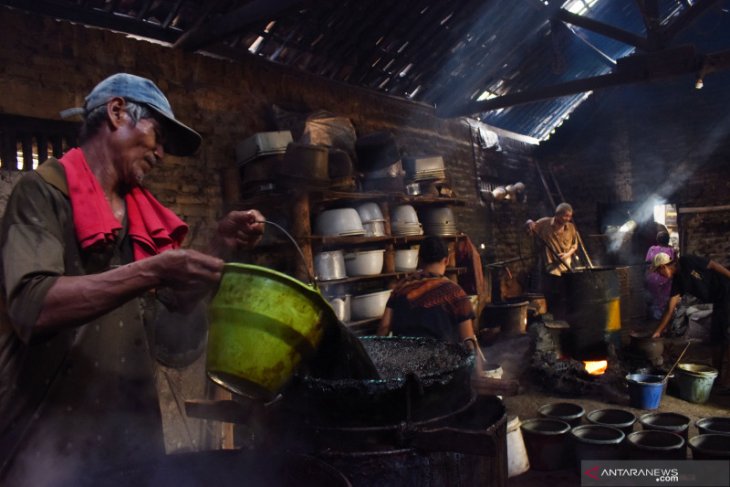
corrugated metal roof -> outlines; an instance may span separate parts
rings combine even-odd
[[[433,105],[442,116],[476,116],[488,124],[544,141],[591,92],[576,90],[565,96],[526,102],[509,97],[614,72],[617,61],[635,53],[657,53],[676,44],[680,38],[689,43],[704,42],[710,38],[723,49],[730,49],[729,0],[404,0],[396,2],[377,0],[265,0],[200,2],[189,0],[0,0],[1,4],[28,11],[128,33],[164,42],[180,49],[206,51],[238,60],[253,55],[333,80]],[[687,26],[695,15],[705,23],[719,23],[725,29],[705,29],[690,35]],[[505,106],[486,109],[483,100],[492,95]],[[629,66],[629,82],[634,82],[643,66]]]

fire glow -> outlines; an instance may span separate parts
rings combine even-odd
[[[602,360],[598,361],[583,361],[585,368],[586,372],[591,375],[601,375],[606,372],[608,364],[607,360]]]

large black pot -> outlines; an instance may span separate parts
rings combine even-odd
[[[361,380],[351,379],[329,380],[308,376],[298,376],[283,393],[282,408],[310,425],[337,426],[345,427],[397,425],[403,422],[419,422],[451,414],[468,406],[472,398],[470,379],[474,359],[471,353],[462,346],[425,338],[395,337],[363,337],[362,343],[379,371],[381,380]]]
[[[414,487],[447,485],[457,487],[467,487],[486,484],[497,487],[506,485],[507,475],[506,411],[501,401],[495,396],[480,396],[470,406],[458,413],[422,425],[403,425],[398,435],[386,440],[383,432],[395,433],[395,427],[363,429],[340,429],[338,437],[336,429],[314,431],[314,436],[319,437],[318,456],[339,470],[357,487]]]

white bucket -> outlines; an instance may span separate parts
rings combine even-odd
[[[530,466],[526,449],[520,427],[521,423],[518,416],[511,416],[508,421],[507,426],[507,437],[506,435],[507,446],[508,478],[522,474],[529,470]]]

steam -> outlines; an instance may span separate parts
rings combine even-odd
[[[628,215],[626,222],[619,227],[617,231],[609,234],[608,252],[616,253],[631,236],[635,229],[639,226],[653,220],[655,206],[667,204],[666,198],[672,195],[690,180],[696,171],[700,169],[710,159],[712,154],[723,142],[727,136],[730,123],[730,115],[726,114],[718,123],[709,125],[713,128],[704,137],[698,136],[693,142],[686,144],[689,148],[686,153],[676,158],[678,162],[674,160],[660,160],[653,164],[658,167],[671,168],[671,170],[665,172],[666,177],[644,201]],[[647,161],[632,161],[634,166],[647,164]]]

